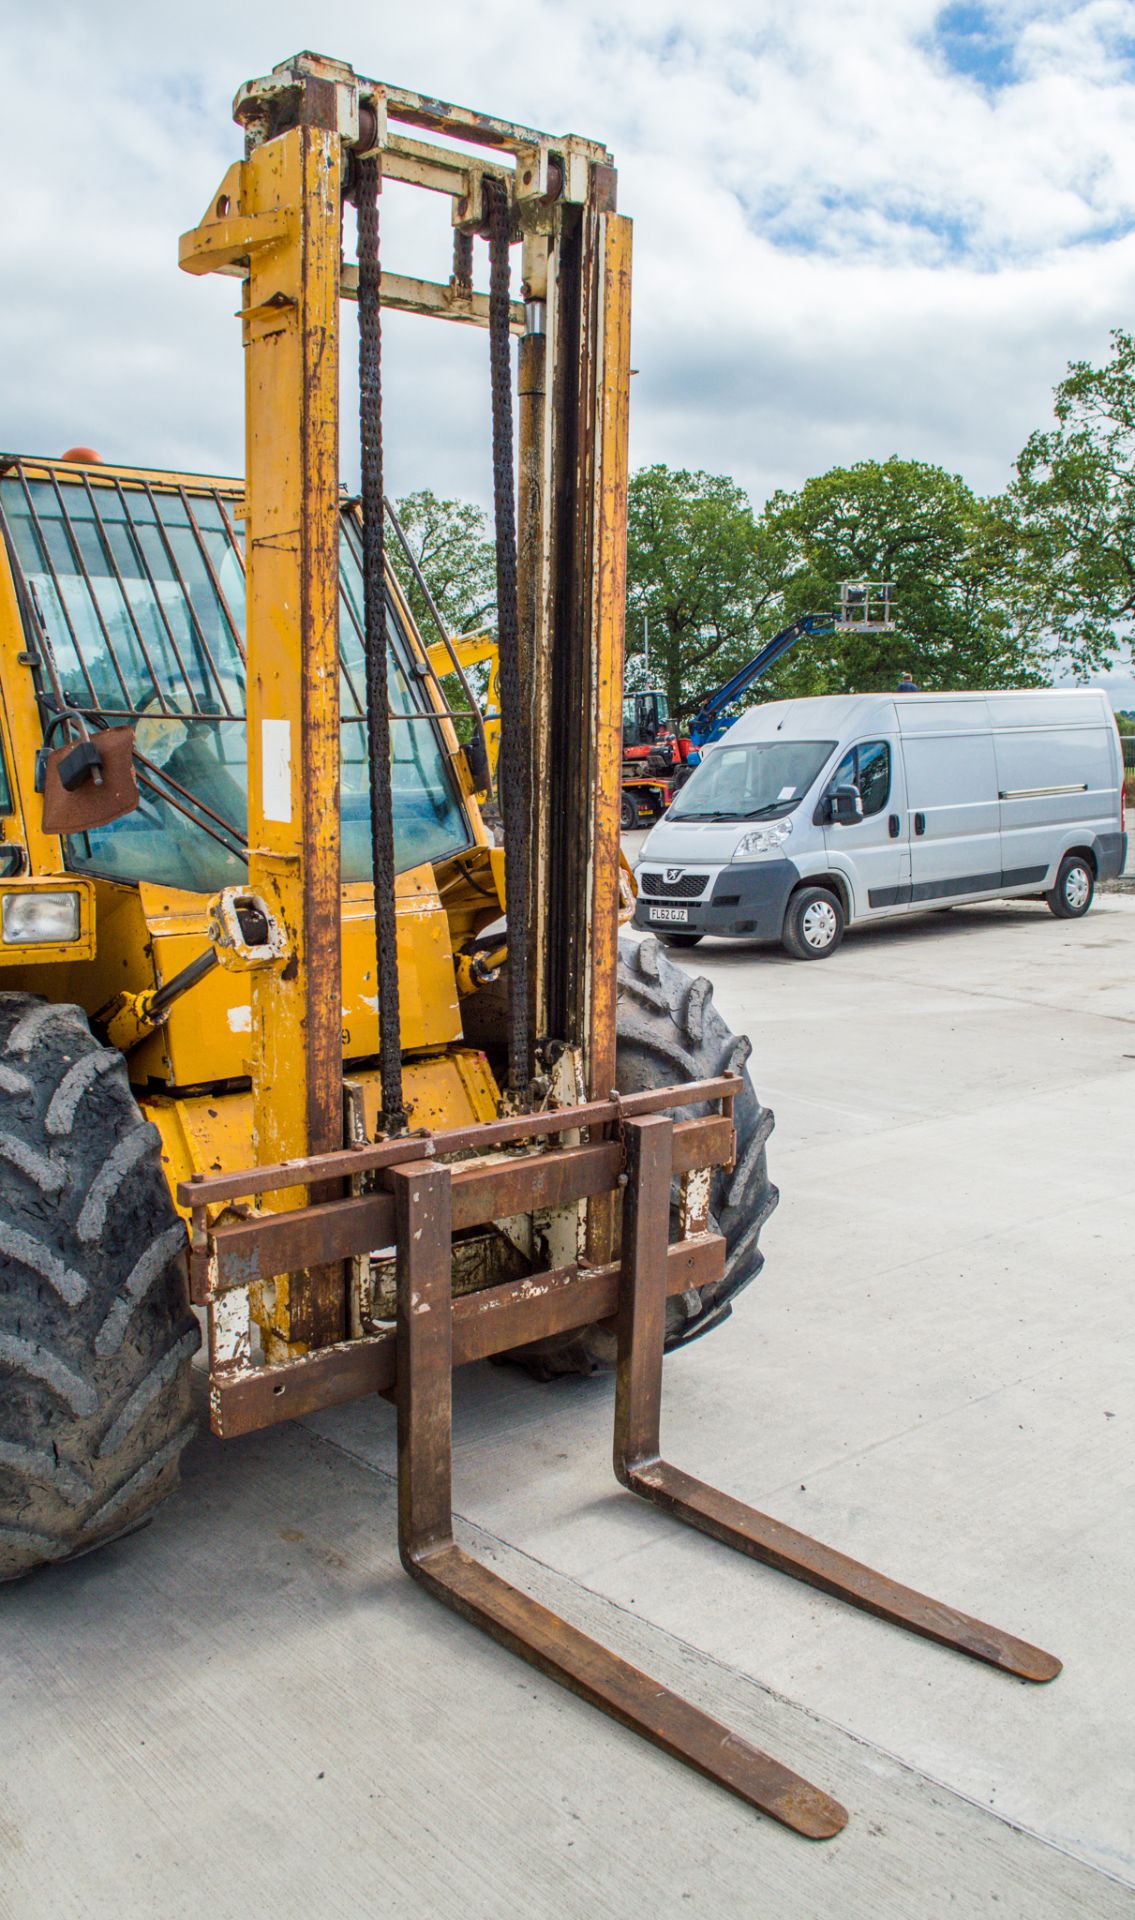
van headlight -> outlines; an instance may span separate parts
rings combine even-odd
[[[792,821],[789,816],[745,834],[738,843],[731,857],[731,862],[741,862],[755,859],[778,851],[792,832]]]
[[[37,891],[5,893],[0,912],[0,932],[4,944],[63,944],[77,941],[80,934],[80,897],[77,891]]]

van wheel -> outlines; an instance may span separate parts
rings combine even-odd
[[[620,819],[621,830],[626,832],[634,830],[638,821],[638,808],[636,800],[627,792],[623,791],[621,800]]]
[[[830,955],[841,942],[845,927],[845,915],[839,898],[829,889],[819,887],[804,887],[790,899],[782,932],[782,945],[792,957],[802,960],[816,960]]]
[[[665,945],[677,948],[691,948],[697,945],[703,937],[699,932],[665,932],[661,936]]]
[[[189,1398],[190,1360],[201,1338],[187,1298],[184,1226],[174,1209],[161,1165],[159,1135],[135,1104],[121,1054],[98,1045],[80,1008],[17,993],[0,994],[0,1437],[0,1581],[12,1579],[45,1562],[64,1560],[139,1527],[177,1484],[179,1456],[195,1429]]]
[[[1095,886],[1095,877],[1089,861],[1083,855],[1071,854],[1065,856],[1059,868],[1054,887],[1045,897],[1051,912],[1058,918],[1078,918],[1086,914],[1093,901]]]

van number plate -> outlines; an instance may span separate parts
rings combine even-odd
[[[682,923],[688,923],[688,911],[687,907],[667,906],[650,906],[649,911],[649,919],[653,922]]]

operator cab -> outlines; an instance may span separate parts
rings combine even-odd
[[[44,726],[69,713],[96,735],[108,726],[132,728],[139,799],[126,816],[65,836],[65,863],[71,870],[125,883],[151,882],[205,895],[246,881],[248,765],[245,688],[245,579],[240,490],[236,483],[12,459],[0,476],[0,525],[10,556]],[[388,590],[387,602],[396,867],[401,872],[469,849],[475,839],[436,710],[422,693],[424,667],[395,598]],[[342,876],[344,883],[369,881],[371,874],[369,767],[366,748],[361,522],[356,504],[344,499],[340,520],[340,671]],[[65,735],[55,730],[47,744],[58,745]]]
[[[669,707],[666,693],[660,689],[650,689],[625,696],[623,704],[623,748],[650,747],[656,742],[660,734],[669,730]]]

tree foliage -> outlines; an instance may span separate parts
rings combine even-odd
[[[1010,549],[999,516],[959,478],[926,463],[893,459],[830,470],[793,493],[778,492],[758,516],[741,490],[728,478],[653,466],[633,476],[630,489],[628,580],[628,651],[641,654],[644,618],[648,620],[653,671],[666,687],[672,711],[686,717],[773,635],[802,613],[832,614],[843,580],[892,581],[896,591],[896,631],[874,634],[847,632],[805,638],[754,690],[753,698],[892,689],[904,667],[927,689],[1034,683],[1039,676],[1029,646],[1008,606],[1006,556]]]
[[[652,465],[630,480],[627,609],[628,680],[663,684],[675,717],[687,718],[769,638],[802,612],[832,613],[844,580],[891,581],[895,589],[896,630],[879,635],[845,631],[804,638],[754,690],[751,699],[892,689],[904,668],[927,690],[1037,684],[1063,668],[1082,674],[1111,665],[1135,625],[1135,334],[1116,329],[1106,365],[1073,362],[1054,393],[1054,425],[1032,434],[1000,499],[981,499],[955,474],[916,460],[869,460],[810,479],[795,492],[777,492],[759,513],[729,476]],[[399,515],[443,616],[457,632],[492,623],[496,611],[492,531],[481,508],[422,490],[399,501]],[[406,580],[410,602],[428,636],[431,624],[414,581]],[[392,546],[400,576],[408,571]],[[649,673],[642,660],[649,633]]]
[[[763,514],[786,558],[783,621],[805,612],[827,613],[838,607],[842,581],[892,582],[895,629],[889,632],[857,632],[854,627],[803,640],[761,684],[762,697],[890,690],[906,669],[924,689],[955,689],[1035,683],[1039,674],[1007,607],[1005,551],[995,513],[959,477],[927,463],[893,458],[833,470],[808,482],[795,494],[777,493]]]
[[[1017,461],[1015,478],[1001,503],[1003,537],[1013,550],[1013,605],[1020,628],[1080,673],[1107,667],[1130,632],[1135,613],[1135,336],[1117,328],[1108,362],[1097,369],[1084,361],[1072,362],[1054,395],[1055,426],[1033,433]]]
[[[453,633],[470,632],[494,623],[496,590],[495,547],[485,512],[473,503],[441,498],[426,488],[400,498],[395,509],[437,608]],[[389,540],[389,557],[427,645],[437,638],[436,628],[396,539]]]
[[[648,625],[652,675],[665,686],[673,713],[688,715],[703,697],[749,655],[767,623],[766,614],[781,593],[782,561],[757,523],[745,492],[730,478],[654,465],[631,476],[628,527],[628,651],[641,654]]]

